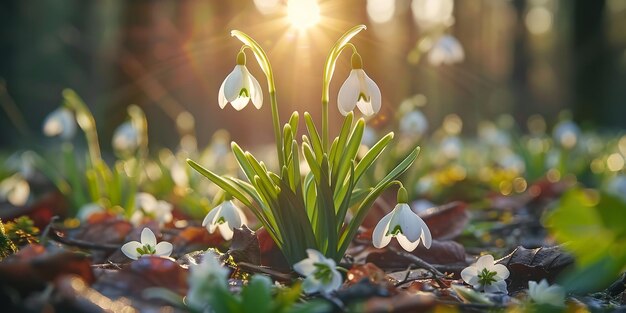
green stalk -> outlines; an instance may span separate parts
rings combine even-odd
[[[367,27],[364,25],[357,25],[350,29],[339,38],[331,49],[329,53],[324,66],[322,90],[322,123],[323,151],[328,152],[329,135],[328,124],[328,114],[329,92],[330,82],[332,78],[337,60],[340,54],[343,49],[355,35]]]
[[[64,89],[63,94],[66,105],[74,111],[76,115],[76,119],[79,126],[85,134],[88,147],[91,165],[95,167],[98,163],[102,162],[97,132],[94,118],[91,112],[76,92],[71,89]]]
[[[257,42],[245,33],[237,30],[232,30],[230,34],[238,39],[251,49],[257,61],[265,75],[267,80],[272,116],[277,153],[279,160],[279,169],[285,165],[284,162],[281,132],[278,109],[275,86],[272,69],[268,58],[265,52]]]
[[[129,180],[129,189],[130,191],[126,203],[125,210],[127,217],[131,216],[135,209],[135,196],[139,184],[140,172],[148,152],[148,144],[147,121],[146,117],[141,108],[136,105],[130,105],[127,110],[131,120],[132,125],[138,130],[139,142],[138,150],[136,153],[135,166],[133,170],[132,175]]]

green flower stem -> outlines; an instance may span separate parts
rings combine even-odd
[[[231,35],[242,41],[245,45],[251,49],[257,61],[265,75],[267,80],[272,116],[277,153],[279,160],[279,168],[284,167],[284,162],[281,131],[279,117],[273,74],[269,60],[265,52],[256,41],[246,34],[237,30],[231,31]],[[240,51],[243,51],[243,47]]]
[[[148,143],[147,118],[141,108],[136,105],[130,105],[127,110],[132,124],[138,131],[139,141],[138,149],[136,153],[136,157],[132,173],[132,177],[129,178],[129,196],[124,207],[126,216],[130,218],[130,217],[135,210],[135,196],[139,183],[140,173],[145,159],[148,153]]]
[[[364,25],[357,25],[350,29],[339,38],[331,49],[326,60],[324,67],[322,90],[322,143],[323,151],[327,152],[328,150],[329,139],[328,120],[329,87],[338,57],[343,49],[355,35],[367,27]]]
[[[91,112],[84,103],[83,101],[76,92],[70,89],[64,89],[63,94],[66,105],[76,113],[76,119],[78,124],[85,134],[89,152],[90,159],[92,163],[92,166],[97,166],[98,163],[102,162],[97,132],[94,118]]]

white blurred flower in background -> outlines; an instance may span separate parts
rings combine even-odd
[[[112,141],[112,145],[116,152],[120,153],[125,155],[134,153],[138,148],[140,144],[140,135],[138,130],[129,120],[117,127],[114,133]]]
[[[428,127],[428,122],[426,118],[420,110],[416,109],[407,113],[400,119],[399,126],[400,132],[405,135],[420,137],[427,131]]]
[[[19,172],[13,175],[6,178],[0,182],[0,201],[7,201],[15,206],[24,206],[27,202],[29,198],[30,192],[30,187],[28,183],[22,176]]]
[[[432,47],[428,53],[427,57],[430,64],[434,66],[439,66],[443,64],[450,65],[462,62],[465,58],[465,53],[462,45],[454,36],[446,34],[436,39]]]
[[[55,110],[46,116],[43,125],[43,132],[46,136],[51,137],[58,136],[65,140],[69,140],[75,135],[76,131],[76,121],[72,112],[72,111],[64,107],[60,107]]]
[[[454,3],[453,0],[412,0],[411,7],[414,19],[420,29],[427,30],[434,27],[446,27],[451,25],[454,23],[454,19],[452,15],[454,7]]]
[[[575,147],[578,141],[581,132],[579,127],[573,121],[569,120],[565,120],[560,122],[554,127],[553,132],[553,137],[556,142],[560,144],[563,148],[567,149],[571,149]]]
[[[142,224],[146,218],[153,219],[161,226],[173,220],[173,216],[172,213],[173,205],[163,200],[158,200],[151,194],[142,192],[137,194],[135,200],[135,210],[129,221],[136,226]]]

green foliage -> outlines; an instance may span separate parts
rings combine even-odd
[[[618,276],[620,272],[626,270],[626,229],[624,222],[626,218],[626,204],[618,198],[601,192],[576,188],[566,193],[561,199],[557,208],[547,216],[546,222],[548,227],[559,242],[565,243],[567,248],[577,257],[577,268],[567,276],[562,284],[571,291],[584,292],[602,289]]]
[[[12,241],[7,234],[5,230],[5,226],[0,219],[0,260],[1,260],[11,255],[16,252],[18,250],[16,246]]]
[[[8,237],[13,243],[18,246],[22,246],[27,244],[34,243],[38,242],[39,229],[34,226],[33,220],[26,216],[22,216],[13,220],[15,221],[5,223],[5,230]]]

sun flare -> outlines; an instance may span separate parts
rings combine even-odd
[[[292,26],[300,30],[305,30],[314,26],[320,21],[321,16],[320,11],[320,7],[316,0],[289,0],[287,3],[287,15],[290,22]]]

